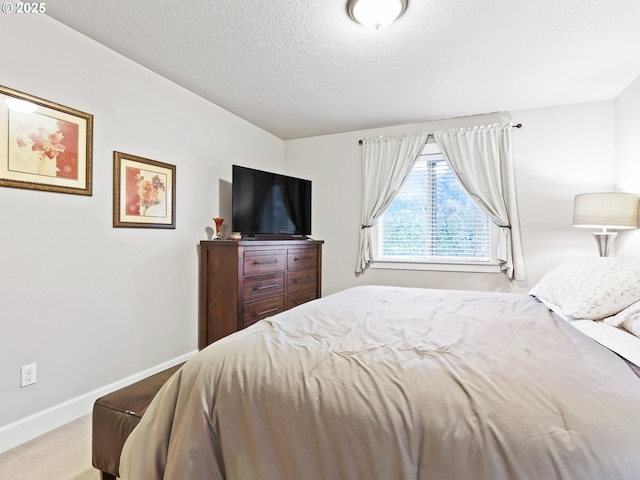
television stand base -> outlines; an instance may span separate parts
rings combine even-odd
[[[248,240],[264,241],[275,240],[305,240],[309,238],[305,235],[276,234],[255,234],[255,235],[243,237],[243,239]]]

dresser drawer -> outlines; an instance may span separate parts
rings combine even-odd
[[[305,290],[297,292],[292,293],[287,296],[286,309],[290,309],[307,302],[313,300],[317,298],[316,292],[315,288],[311,290]]]
[[[287,292],[295,292],[305,290],[316,290],[317,286],[317,270],[313,268],[293,271],[288,272],[287,279]]]
[[[260,320],[277,314],[284,311],[284,295],[270,298],[263,300],[247,303],[243,305],[243,326],[246,327]]]
[[[256,275],[273,272],[284,271],[286,264],[286,250],[260,250],[258,251],[249,251],[244,253],[243,266],[243,272],[245,276]]]
[[[279,273],[255,276],[245,278],[243,284],[243,293],[245,301],[252,301],[270,297],[276,295],[281,295],[284,293],[285,285],[285,276],[283,271]]]
[[[316,267],[318,258],[317,249],[313,248],[305,248],[303,249],[289,249],[287,257],[287,268],[290,270],[302,269],[307,268]]]

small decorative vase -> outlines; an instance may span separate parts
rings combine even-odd
[[[215,223],[215,239],[217,240],[221,240],[222,238],[221,233],[222,235],[222,224],[224,220],[223,218],[215,217],[213,219]]]

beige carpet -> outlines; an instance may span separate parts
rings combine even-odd
[[[91,466],[91,416],[88,415],[6,452],[0,454],[0,480],[100,480],[100,473]]]

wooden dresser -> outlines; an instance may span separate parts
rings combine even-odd
[[[248,326],[263,318],[271,316],[300,304],[321,297],[321,287],[322,241],[308,240],[216,240],[200,242],[199,329],[198,348],[202,349],[214,341]]]

